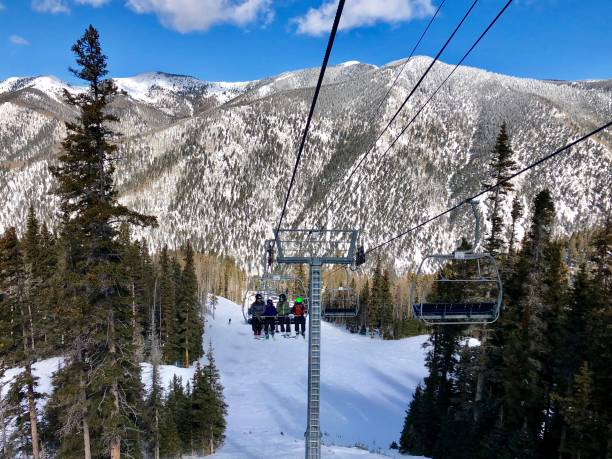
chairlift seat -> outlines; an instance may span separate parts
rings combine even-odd
[[[410,294],[413,312],[415,317],[430,324],[483,324],[495,322],[499,316],[503,295],[503,286],[496,261],[489,253],[457,252],[451,254],[445,254],[431,255],[424,257],[417,271],[416,278],[412,285]],[[472,277],[447,278],[441,275],[433,279],[434,284],[443,284],[452,283],[456,286],[471,286],[480,285],[481,294],[492,296],[491,301],[439,301],[435,302],[427,301],[425,294],[421,301],[416,300],[416,280],[424,277],[424,266],[426,262],[431,261],[439,263],[451,262],[458,259],[463,263],[471,263],[476,271]],[[483,272],[485,265],[487,270]],[[486,288],[487,292],[483,292]]]
[[[326,318],[353,318],[358,316],[359,310],[359,297],[354,288],[342,286],[330,289],[328,297],[322,301],[322,315]],[[349,280],[347,271],[347,285]]]
[[[358,313],[358,309],[356,306],[349,308],[325,308],[324,315],[328,317],[355,317]]]
[[[454,319],[474,319],[476,320],[494,318],[496,314],[496,302],[468,302],[464,303],[417,303],[413,304],[413,311],[416,316],[424,319],[433,321],[437,320]]]

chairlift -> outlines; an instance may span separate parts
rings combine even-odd
[[[353,318],[357,316],[359,312],[359,298],[357,292],[352,288],[344,286],[330,289],[324,292],[322,304],[322,313],[325,318]],[[347,285],[348,283],[348,272],[347,270]]]
[[[277,305],[281,294],[285,295],[290,306],[293,306],[295,300],[299,297],[303,299],[303,303],[307,303],[305,299],[305,292],[303,282],[297,276],[278,274],[265,274],[262,276],[257,276],[250,279],[249,284],[243,297],[242,312],[246,323],[251,323],[251,316],[248,311],[257,294],[261,294],[263,298],[264,303],[270,299]]]
[[[410,299],[415,317],[431,325],[458,324],[487,324],[495,322],[499,317],[503,296],[503,285],[498,265],[494,257],[489,252],[477,252],[480,233],[480,222],[475,202],[470,200],[469,202],[475,218],[475,236],[473,248],[466,250],[458,250],[451,254],[434,254],[423,257],[411,287]],[[417,292],[417,283],[422,285],[428,276],[425,271],[430,267],[436,271],[429,292]],[[435,294],[435,299],[430,297]]]

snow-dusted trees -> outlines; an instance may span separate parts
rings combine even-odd
[[[84,370],[96,372],[89,361],[74,357],[73,346],[84,346],[74,328],[85,330],[78,313],[87,297],[82,290],[66,289],[78,277],[66,271],[64,240],[59,247],[47,241],[54,239],[43,226],[37,232],[37,219],[33,214],[20,239],[15,229],[9,229],[0,240],[0,373],[6,368],[21,366],[23,370],[18,377],[7,381],[2,391],[6,396],[0,400],[0,450],[3,456],[34,455],[34,444],[51,457],[82,459],[86,443],[93,458],[107,455],[103,427],[98,419],[104,406],[96,394],[88,393],[88,387],[100,384],[100,380],[87,382]],[[136,457],[148,451],[155,457],[178,457],[171,451],[192,452],[191,439],[188,445],[182,442],[201,427],[201,450],[203,454],[216,449],[223,441],[225,408],[212,350],[208,351],[208,363],[202,363],[198,381],[189,381],[189,390],[173,388],[168,394],[160,385],[161,341],[172,344],[179,364],[184,366],[185,344],[194,344],[188,350],[190,364],[202,357],[202,333],[199,298],[194,285],[193,265],[188,251],[169,254],[166,250],[155,259],[150,256],[144,243],[131,241],[122,230],[118,236],[123,256],[118,268],[125,284],[122,321],[128,326],[121,339],[129,348],[134,362],[149,361],[153,367],[152,388],[144,398],[139,380],[135,379],[129,402],[134,409],[133,422],[138,434],[122,442],[131,455]],[[53,355],[65,356],[52,380],[53,391],[42,414],[33,403],[40,397],[33,368],[37,359]],[[172,399],[181,398],[181,390],[185,398],[185,411],[174,421]],[[204,404],[198,409],[192,406],[192,393],[204,394]],[[189,324],[179,312],[184,305],[188,306]],[[182,289],[187,285],[181,301],[173,292]],[[33,297],[32,313],[28,313],[28,303]],[[163,292],[168,286],[173,290],[169,296]]]
[[[42,319],[44,312],[39,309],[43,295],[42,283],[44,276],[40,262],[41,252],[38,222],[31,208],[26,233],[23,243],[18,240],[15,228],[9,228],[0,241],[0,297],[0,323],[4,324],[5,337],[0,347],[3,352],[0,357],[4,364],[8,361],[15,365],[23,365],[24,370],[12,383],[6,400],[0,403],[6,403],[6,410],[4,416],[11,418],[18,431],[12,435],[20,440],[13,446],[22,454],[31,454],[34,459],[40,458],[40,442],[38,424],[36,380],[32,371],[32,365],[41,354],[37,346],[38,338],[44,336],[42,329]]]

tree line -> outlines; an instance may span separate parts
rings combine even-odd
[[[571,459],[590,458],[605,459],[612,454],[611,382],[612,278],[612,228],[608,219],[602,227],[575,235],[568,239],[556,238],[554,233],[556,212],[554,199],[546,188],[535,197],[528,231],[519,243],[515,224],[522,214],[522,207],[517,199],[513,199],[509,226],[505,225],[502,202],[510,196],[513,184],[509,183],[489,196],[491,230],[486,239],[486,249],[495,254],[502,268],[505,287],[501,317],[492,325],[476,329],[458,325],[434,326],[427,344],[426,365],[430,373],[416,389],[407,411],[399,446],[401,452],[437,458],[496,458],[509,459],[548,458]],[[503,126],[493,153],[491,178],[496,181],[509,175],[514,166],[509,139]],[[480,337],[480,346],[470,347],[466,338],[475,334]],[[444,297],[445,291],[434,291],[434,296]],[[446,269],[458,269],[453,262]]]
[[[351,332],[380,337],[384,339],[396,339],[423,334],[428,329],[422,323],[414,318],[409,303],[409,294],[410,286],[414,277],[414,273],[407,273],[401,276],[397,275],[391,266],[385,264],[382,258],[378,258],[372,272],[364,272],[347,274],[336,269],[328,270],[325,279],[326,291],[323,296],[323,302],[331,301],[333,289],[340,287],[349,288],[354,292],[354,299],[359,305],[357,317],[326,319],[332,322],[345,325]]]
[[[75,76],[87,82],[89,90],[75,94],[65,92],[66,101],[78,110],[79,117],[66,123],[67,131],[58,160],[49,169],[56,182],[53,191],[59,202],[58,227],[53,231],[39,221],[32,206],[24,229],[8,228],[0,238],[0,382],[9,368],[13,375],[0,390],[0,457],[58,457],[65,458],[176,457],[189,453],[207,454],[215,450],[224,440],[226,406],[211,343],[204,359],[203,341],[204,323],[202,284],[195,272],[203,267],[189,243],[178,252],[165,249],[152,257],[145,242],[132,240],[131,227],[156,227],[157,218],[136,212],[119,203],[114,178],[118,135],[109,127],[119,120],[105,109],[118,91],[112,80],[104,79],[108,62],[100,47],[98,31],[90,26],[72,48],[76,58]],[[52,391],[42,410],[37,402],[43,397],[34,368],[51,355],[59,357],[52,379]],[[173,380],[168,388],[162,387],[160,364],[189,366],[198,361],[193,378],[189,381]],[[206,265],[224,267],[222,273],[208,276],[217,281],[213,291],[227,292],[233,286],[231,279],[240,275],[229,259]],[[151,373],[150,384],[143,384],[143,368]]]

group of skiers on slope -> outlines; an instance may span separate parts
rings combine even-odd
[[[305,338],[305,317],[306,311],[301,296],[295,299],[293,307],[290,307],[289,303],[285,294],[280,294],[276,308],[271,298],[264,302],[262,294],[258,293],[255,298],[255,302],[250,306],[249,311],[252,317],[251,323],[253,332],[256,338],[261,337],[262,327],[265,334],[265,338],[268,339],[270,335],[274,336],[276,327],[276,323],[277,317],[280,330],[286,338],[291,336],[291,319],[294,318],[295,330],[295,336],[301,335]]]

